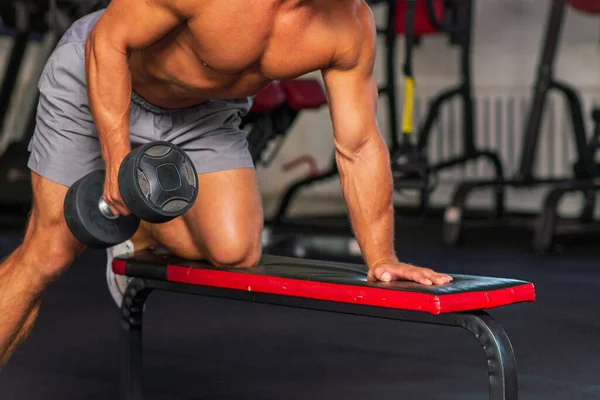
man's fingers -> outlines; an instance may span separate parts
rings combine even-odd
[[[430,279],[426,278],[421,278],[416,280],[419,283],[425,285],[430,286],[434,284]]]
[[[426,285],[443,285],[447,284],[452,281],[451,277],[445,274],[440,274],[428,269],[415,269],[412,276],[409,276],[408,279],[412,279],[419,283]]]
[[[438,279],[441,283],[439,284],[446,284],[450,283],[453,279],[451,276],[444,274],[437,274],[437,281]]]
[[[114,202],[107,202],[111,211],[114,215],[123,216],[128,215],[129,212],[128,212],[127,208],[120,203],[116,202],[112,201]]]
[[[123,206],[118,202],[113,200],[105,200],[109,207],[111,212],[115,215],[123,215],[125,210]]]
[[[426,286],[439,285],[445,285],[451,282],[453,278],[446,274],[441,274],[429,269],[406,265],[382,265],[371,270],[369,274],[369,279],[384,282],[390,282],[398,280],[409,280]]]
[[[434,275],[430,277],[430,280],[437,285],[443,285],[449,283],[449,276],[448,278],[443,276],[443,275],[438,274],[434,274]]]
[[[428,277],[434,284],[439,285],[444,285],[449,283],[453,280],[450,276],[443,274],[434,273]]]
[[[391,282],[394,277],[390,271],[387,268],[383,267],[377,267],[373,272],[374,277],[378,280],[384,282]]]
[[[113,196],[105,193],[103,196],[104,200],[107,204],[114,215],[122,216],[126,216],[130,214],[130,211],[125,204],[122,199],[118,196]]]

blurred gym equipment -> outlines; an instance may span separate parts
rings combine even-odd
[[[407,2],[403,0],[381,0],[368,2],[374,5],[383,4],[387,6],[385,26],[377,30],[385,39],[386,46],[385,59],[385,80],[379,91],[388,103],[388,128],[391,133],[391,155],[402,155],[398,124],[397,80],[395,76],[397,35],[406,35],[406,25],[405,16],[407,4],[414,3],[416,7],[413,30],[417,40],[427,35],[447,34],[451,44],[457,46],[460,52],[459,68],[460,72],[460,79],[457,85],[441,92],[431,100],[425,117],[421,125],[416,131],[417,141],[416,148],[422,156],[427,154],[434,126],[439,122],[441,108],[458,96],[462,104],[462,155],[435,163],[427,163],[431,181],[435,182],[437,173],[444,169],[460,166],[482,158],[488,160],[497,179],[504,179],[503,167],[499,156],[495,151],[479,149],[475,142],[475,119],[471,64],[471,47],[473,24],[474,0],[420,0]],[[505,191],[499,187],[495,194],[496,214],[502,214],[504,210]],[[423,202],[419,201],[420,212],[422,212]],[[436,187],[433,183],[429,191],[430,192]],[[402,191],[401,185],[397,185],[398,190]]]
[[[53,49],[64,31],[77,19],[91,12],[106,6],[109,0],[11,0],[0,5],[1,33],[12,38],[12,44],[7,63],[0,85],[0,127],[6,128],[6,119],[8,110],[15,93],[17,80],[24,66],[24,58],[30,43],[44,41],[44,46]],[[0,205],[2,220],[7,222],[14,215],[26,215],[31,202],[31,193],[30,172],[26,165],[29,155],[27,148],[35,127],[35,119],[37,100],[37,89],[33,108],[24,107],[25,111],[19,116],[26,122],[23,135],[10,143],[0,157]],[[36,65],[44,65],[50,53],[40,55],[42,59],[36,60]]]
[[[458,186],[446,211],[443,231],[444,241],[449,245],[458,245],[465,240],[465,231],[471,228],[508,225],[532,228],[534,235],[532,245],[537,252],[546,253],[552,251],[557,240],[563,238],[588,236],[593,233],[600,233],[600,226],[594,217],[597,192],[600,188],[600,178],[594,158],[596,141],[587,141],[583,107],[578,91],[567,83],[557,80],[554,76],[553,69],[567,5],[565,0],[553,0],[549,11],[541,56],[529,114],[524,130],[520,165],[517,174],[511,179],[503,179],[464,181]],[[536,177],[533,168],[540,137],[542,122],[548,95],[552,89],[564,96],[571,120],[573,140],[577,158],[573,167],[573,175],[568,177]],[[491,219],[470,218],[467,204],[469,195],[481,190],[491,190],[496,193],[509,187],[524,190],[547,186],[549,190],[544,200],[541,212],[533,218],[499,213],[497,208]],[[579,218],[559,218],[558,207],[564,195],[578,192],[583,195],[583,206]]]

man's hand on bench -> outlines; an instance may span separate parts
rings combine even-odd
[[[369,269],[368,279],[372,281],[390,282],[396,280],[407,280],[416,282],[425,285],[446,285],[454,279],[446,274],[436,272],[430,269],[418,267],[408,264],[397,262],[390,262],[386,261],[377,264]]]

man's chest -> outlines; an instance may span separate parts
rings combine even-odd
[[[310,15],[297,15],[283,16],[259,15],[248,9],[246,18],[240,17],[244,10],[238,11],[231,10],[227,13],[215,12],[196,18],[188,24],[187,29],[189,33],[186,41],[194,55],[201,63],[216,74],[231,75],[238,75],[247,73],[258,74],[268,79],[279,80],[291,78],[326,67],[331,60],[335,46],[334,34],[322,24],[318,17]]]

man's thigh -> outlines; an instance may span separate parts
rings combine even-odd
[[[152,231],[160,244],[178,256],[190,259],[207,259],[218,265],[246,266],[260,256],[260,241],[263,224],[263,210],[254,168],[240,168],[198,175],[198,195],[195,204],[184,216],[167,223],[153,226]]]
[[[221,265],[244,266],[260,252],[260,236],[263,224],[262,208],[253,161],[249,151],[245,132],[239,128],[241,119],[251,106],[251,99],[245,98],[236,100],[212,100],[193,107],[165,112],[155,108],[154,127],[156,139],[170,142],[184,150],[192,160],[198,174],[198,195],[195,204],[186,215],[171,222],[153,227],[154,236],[162,245],[180,257],[197,259],[204,258]],[[142,104],[143,108],[154,109],[150,104]]]

